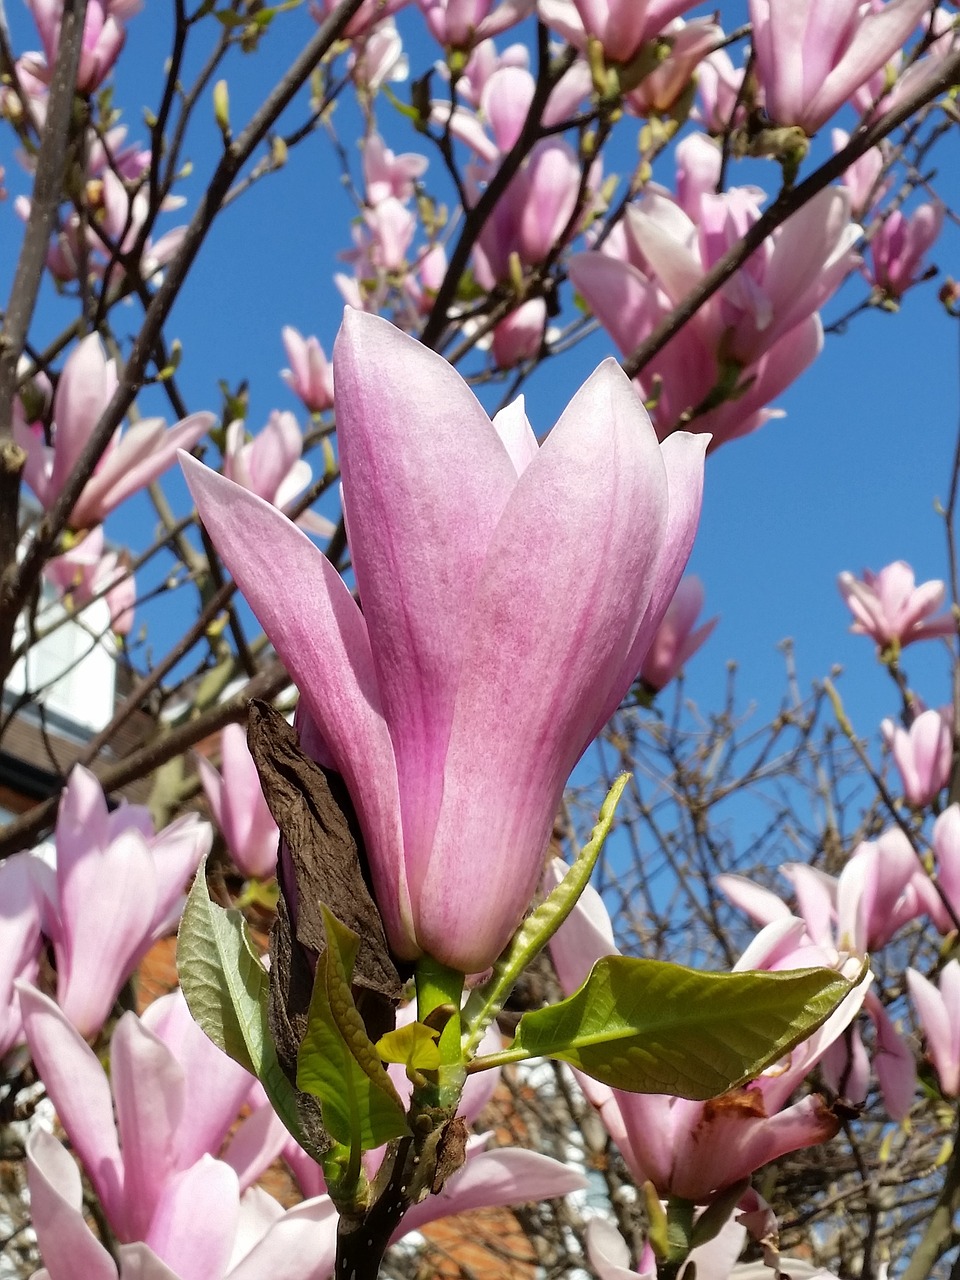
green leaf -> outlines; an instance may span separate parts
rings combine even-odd
[[[298,1086],[320,1098],[324,1127],[337,1142],[352,1149],[370,1150],[409,1132],[402,1103],[372,1041],[368,1037],[352,996],[349,983],[360,939],[322,906],[327,945],[318,963],[308,1017],[308,1026],[298,1054]]]
[[[440,1033],[418,1021],[398,1028],[384,1035],[376,1044],[376,1049],[382,1061],[401,1064],[410,1069],[423,1070],[436,1070],[441,1066],[442,1058],[437,1042]]]
[[[177,961],[181,988],[193,1018],[217,1047],[260,1079],[275,1110],[291,1134],[305,1145],[296,1116],[295,1090],[281,1070],[268,1027],[268,990],[269,978],[254,947],[241,912],[224,909],[210,900],[205,881],[206,862],[200,864],[186,903],[178,934]]]
[[[551,1007],[527,1013],[521,1018],[509,1057],[542,1056],[563,1060],[613,1088],[706,1100],[753,1079],[821,1025],[851,988],[851,984],[830,969],[811,969],[774,972],[706,973],[659,961],[613,956],[598,960],[583,986],[571,997]]]

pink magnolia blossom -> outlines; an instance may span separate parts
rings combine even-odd
[[[572,767],[628,689],[683,571],[699,516],[704,440],[684,434],[660,447],[632,387],[610,360],[578,392],[541,450],[518,404],[490,420],[459,376],[440,358],[380,319],[348,310],[335,349],[339,447],[354,569],[363,612],[326,558],[273,508],[184,456],[185,471],[207,529],[301,690],[303,713],[317,728],[353,799],[365,838],[377,900],[393,947],[408,959],[425,952],[465,972],[480,972],[494,961],[531,901],[561,792]],[[290,583],[296,609],[276,582]]]
[[[423,13],[429,29],[435,40],[446,48],[467,51],[484,40],[500,34],[519,23],[534,10],[537,0],[433,0],[416,0]]]
[[[800,944],[819,948],[826,954],[862,956],[885,945],[904,925],[923,915],[934,915],[943,911],[932,885],[905,834],[895,827],[876,840],[860,844],[837,879],[804,863],[786,864],[780,869],[794,887],[803,929]],[[915,1089],[914,1057],[874,993],[866,992],[864,1010],[874,1024],[876,1049],[872,1063],[890,1115],[899,1121],[908,1113]],[[865,1100],[870,1074],[869,1063],[858,1029],[853,1027],[848,1041],[834,1040],[826,1049],[821,1067],[826,1080],[834,1090],[856,1103]],[[716,882],[725,896],[763,926],[784,928],[792,918],[788,906],[773,893],[737,875],[720,875]]]
[[[890,179],[882,177],[889,161],[886,143],[870,149],[849,165],[842,175],[840,181],[850,192],[852,217],[858,221],[864,221],[889,189]],[[850,140],[850,135],[842,129],[832,129],[831,136],[834,153],[844,150]]]
[[[598,41],[608,62],[629,63],[639,51],[642,44],[660,33],[670,21],[694,6],[694,0],[537,0],[540,19],[578,49],[585,49],[590,38]]]
[[[459,97],[476,109],[480,105],[484,89],[491,76],[500,68],[509,66],[529,70],[529,51],[524,44],[516,43],[501,51],[497,50],[492,40],[487,39],[474,46],[457,85]],[[440,71],[450,74],[444,66]]]
[[[491,347],[495,363],[499,369],[508,369],[533,358],[539,353],[544,340],[547,320],[547,308],[544,298],[532,298],[523,303],[497,324],[493,331]]]
[[[57,1000],[67,1016],[83,1035],[96,1034],[108,1016],[120,988],[155,940],[176,927],[184,900],[184,887],[210,846],[212,830],[194,814],[187,815],[155,834],[147,808],[122,804],[110,814],[100,784],[90,772],[77,765],[62,794],[55,833],[56,867],[47,883],[43,931],[52,939],[57,968]]]
[[[812,136],[894,52],[902,46],[929,8],[928,0],[892,0],[880,6],[863,5],[862,0],[839,0],[827,7],[817,0],[750,0],[756,75],[762,87],[767,114],[777,125],[796,125]]]
[[[46,510],[56,501],[118,383],[112,361],[106,361],[98,336],[91,335],[81,341],[64,364],[53,402],[52,445],[46,445],[41,424],[28,425],[21,418],[14,423],[15,438],[28,454],[23,477]],[[191,448],[214,424],[212,413],[194,413],[170,428],[159,418],[144,419],[125,431],[116,431],[70,514],[70,523],[74,529],[93,527],[127,498],[169,468],[179,448]]]
[[[103,595],[108,605],[112,630],[119,635],[126,635],[132,629],[136,596],[135,578],[128,568],[129,558],[125,552],[105,551],[103,529],[98,525],[91,529],[69,550],[47,562],[43,571],[45,579],[55,585],[77,610],[81,610],[97,596]]]
[[[38,974],[41,943],[41,900],[35,874],[36,858],[24,852],[5,859],[0,865],[0,1062],[10,1049],[23,1041],[23,1025],[15,983],[19,980],[35,982]]]
[[[348,61],[351,78],[360,95],[374,95],[386,81],[401,82],[409,77],[409,63],[403,49],[401,36],[392,17],[386,17],[362,36],[351,41],[351,50]]]
[[[332,367],[328,361],[316,337],[311,335],[305,339],[294,327],[287,326],[282,329],[282,337],[290,369],[284,370],[281,375],[289,387],[311,413],[320,413],[333,406],[334,396]]]
[[[933,830],[933,845],[935,854],[938,886],[952,909],[952,913],[940,899],[936,898],[930,914],[938,930],[945,935],[958,928],[956,921],[960,916],[960,804],[953,803],[936,820]]]
[[[295,417],[289,412],[273,411],[262,431],[251,440],[247,440],[244,422],[236,420],[226,428],[223,458],[223,472],[228,478],[281,509],[288,508],[312,481],[313,472],[309,463],[301,457],[304,439]],[[297,523],[309,532],[328,538],[335,528],[332,523],[308,508],[297,517]]]
[[[479,282],[489,288],[510,278],[510,256],[515,254],[524,265],[535,265],[541,262],[576,229],[569,225],[577,207],[581,177],[580,164],[572,147],[560,138],[536,143],[524,165],[508,186],[479,234],[474,250],[475,271]]]
[[[265,1276],[281,1276],[288,1280],[314,1280],[332,1272],[335,1247],[336,1213],[328,1197],[304,1202],[287,1211],[258,1187],[249,1189],[241,1199],[236,1176],[229,1166],[208,1156],[172,1181],[157,1210],[146,1241],[118,1244],[115,1261],[90,1230],[83,1212],[80,1175],[71,1157],[54,1137],[42,1130],[35,1130],[26,1144],[32,1217],[45,1267],[34,1274],[37,1280],[170,1280],[261,1280]]]
[[[265,879],[275,873],[279,833],[263,795],[255,765],[246,744],[246,735],[242,725],[230,724],[221,731],[221,773],[217,771],[204,757],[197,755],[196,761],[206,796],[215,819],[223,834],[234,863],[245,875]]]
[[[703,606],[704,594],[702,584],[696,576],[688,576],[681,581],[652,642],[640,670],[640,680],[652,690],[660,690],[675,678],[689,658],[705,643],[720,619],[714,618],[694,629],[694,625]]]
[[[913,568],[904,561],[896,561],[875,573],[867,569],[860,580],[845,570],[838,577],[839,590],[854,617],[851,633],[872,636],[881,652],[890,649],[897,650],[917,640],[956,634],[956,623],[949,614],[941,614],[931,617],[945,600],[945,583],[941,580],[931,580],[916,586]]]
[[[911,807],[922,809],[939,794],[949,781],[953,752],[953,707],[945,707],[938,710],[925,710],[906,729],[887,718],[881,724],[882,734],[901,776],[905,800]]]
[[[387,147],[380,136],[374,132],[365,139],[363,147],[363,166],[366,201],[373,206],[392,196],[404,202],[413,198],[416,183],[425,173],[429,163],[427,157],[414,152],[397,155]]]
[[[840,1123],[816,1094],[789,1103],[799,1084],[858,1012],[869,982],[869,974],[845,999],[824,1024],[781,1063],[747,1086],[706,1102],[617,1090],[578,1075],[583,1091],[596,1109],[637,1183],[652,1181],[660,1197],[675,1196],[703,1204],[779,1155],[824,1141],[837,1132]],[[589,886],[550,945],[561,986],[570,995],[601,956],[610,953],[611,925],[601,897]],[[788,915],[765,926],[734,967],[738,970],[757,969],[779,970],[819,964],[840,965],[836,952],[811,945],[802,921]],[[547,871],[547,885],[557,883],[564,869],[555,859]]]
[[[909,991],[925,1037],[927,1053],[932,1061],[944,1096],[954,1098],[960,1096],[960,963],[954,958],[944,966],[939,978],[939,988],[913,968],[907,968],[906,974]]]
[[[743,68],[736,68],[725,49],[721,49],[711,53],[698,67],[698,105],[693,115],[710,134],[724,134],[730,127],[741,122],[744,112],[744,106],[740,100],[741,86],[744,72]]]
[[[713,435],[712,447],[757,428],[772,415],[765,407],[815,359],[823,343],[818,311],[856,264],[852,248],[860,233],[849,217],[849,195],[835,187],[818,194],[768,238],[746,264],[678,332],[643,372],[646,387],[657,389],[653,418],[662,439],[682,422]],[[716,196],[699,180],[691,181],[686,209],[657,189],[626,210],[622,237],[608,239],[603,251],[572,255],[569,265],[571,280],[624,354],[630,354],[664,316],[683,301],[710,268],[760,218],[762,193],[755,188],[736,188]]]
[[[406,5],[410,0],[363,0],[358,11],[347,24],[344,31],[344,38],[354,41],[359,37],[368,35],[381,24]],[[309,8],[312,17],[319,23],[326,21],[337,8],[339,0],[311,0]]]
[[[905,59],[903,50],[896,48],[868,79],[863,82],[852,94],[850,104],[868,121],[892,108],[907,95],[917,91],[925,81],[939,71],[942,60],[957,49],[958,33],[954,23],[955,16],[947,6],[940,5],[932,9],[928,6],[921,25],[926,46],[921,57]]]
[[[598,1280],[657,1280],[657,1267],[655,1257],[649,1244],[644,1248],[638,1269],[631,1270],[629,1249],[616,1227],[604,1218],[594,1218],[589,1221],[586,1232],[587,1254]],[[736,1216],[732,1216],[715,1238],[690,1252],[687,1262],[695,1265],[698,1280],[729,1280],[734,1264],[742,1251],[747,1232]]]
[[[882,222],[869,247],[871,265],[866,271],[867,278],[886,299],[896,302],[911,287],[924,277],[926,270],[923,258],[940,234],[944,217],[943,205],[924,203],[907,216],[899,208],[890,212]]]
[[[669,54],[651,71],[645,75],[637,87],[628,91],[625,96],[626,107],[633,113],[642,116],[670,113],[690,86],[696,69],[724,38],[723,29],[710,17],[692,19],[689,23],[678,17],[663,28],[661,35],[669,44]]]
[[[125,42],[125,22],[141,9],[141,0],[89,0],[84,21],[81,54],[77,77],[77,91],[88,95],[98,88],[116,62]],[[37,26],[44,52],[45,66],[38,69],[45,78],[49,77],[55,64],[63,9],[63,0],[27,0]]]
[[[860,842],[837,878],[804,863],[784,863],[779,869],[795,890],[798,914],[803,919],[811,945],[860,957],[887,944],[904,925],[929,913],[937,898],[907,836],[897,827],[883,832],[877,840]],[[790,908],[774,893],[755,884],[744,876],[726,874],[716,877],[716,883],[727,898],[763,926],[790,917]]]
[[[219,1152],[254,1081],[252,1077],[213,1045],[190,1017],[180,992],[164,998],[143,1020],[128,1012],[119,1020],[111,1040],[109,1081],[98,1059],[54,1002],[29,986],[19,986],[26,1035],[31,1054],[71,1145],[93,1184],[112,1228],[120,1242],[150,1241],[170,1195],[197,1165]],[[278,1156],[286,1132],[255,1112],[241,1122],[223,1156],[228,1163],[236,1147],[242,1154],[241,1169],[230,1167],[228,1180],[239,1189],[252,1184]],[[242,1136],[251,1127],[261,1137],[259,1158],[252,1162]]]

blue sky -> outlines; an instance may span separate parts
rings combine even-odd
[[[738,660],[742,696],[772,710],[784,688],[778,642],[793,636],[802,684],[823,675],[837,662],[846,669],[843,686],[858,728],[865,734],[896,707],[893,688],[873,661],[871,642],[846,634],[849,618],[834,585],[840,569],[877,568],[901,556],[913,563],[919,580],[946,575],[944,524],[933,512],[934,497],[945,497],[958,415],[958,331],[937,302],[937,280],[909,293],[899,315],[872,313],[857,318],[843,337],[829,337],[820,361],[778,403],[788,417],[725,447],[709,459],[703,520],[691,567],[705,580],[708,612],[722,614],[722,623],[707,647],[689,666],[688,694],[710,707],[722,696],[728,658]],[[222,216],[173,315],[167,337],[181,337],[186,354],[179,381],[192,409],[219,409],[218,380],[251,382],[250,428],[258,430],[271,408],[297,408],[277,376],[285,361],[279,333],[285,323],[317,334],[329,353],[343,306],[332,281],[338,250],[348,247],[352,207],[340,183],[332,148],[322,133],[293,153],[286,171],[261,184]],[[170,25],[169,6],[154,2],[130,24],[129,46],[118,69],[116,95],[133,138],[145,138],[140,109],[155,102]],[[233,58],[228,68],[232,118],[240,126],[315,28],[304,8],[282,15],[255,56]],[[570,394],[613,345],[602,332],[534,376],[526,387],[529,417],[541,433],[555,418]],[[946,656],[937,645],[910,648],[906,665],[922,698],[935,705],[949,697]],[[220,145],[209,108],[187,145],[195,170],[184,186],[189,212]],[[438,56],[415,12],[400,17],[414,76]],[[957,206],[957,138],[949,135],[936,155],[938,191]],[[382,131],[395,149],[427,149],[382,98],[376,110]],[[943,274],[959,273],[956,229],[948,225],[932,256]],[[108,530],[118,542],[142,537],[146,517],[142,509],[115,517]],[[635,151],[636,122],[625,120],[610,169],[625,172]],[[6,290],[19,226],[10,201],[0,212],[9,221],[1,277]],[[774,192],[775,166],[755,164],[732,173],[732,182],[756,181]],[[355,164],[356,111],[344,104],[334,121]],[[9,16],[19,48],[36,47],[28,15],[12,3]],[[39,327],[45,337],[67,313],[48,297],[41,308]],[[827,324],[863,294],[855,281],[824,312]],[[13,195],[28,190],[27,177],[7,153],[7,185]],[[450,198],[439,182],[439,162],[432,154],[427,186]],[[303,119],[303,99],[286,121]],[[168,227],[186,218],[171,214]]]

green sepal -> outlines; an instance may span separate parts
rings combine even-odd
[[[259,1079],[281,1121],[303,1147],[319,1158],[298,1122],[295,1091],[281,1069],[268,1026],[268,997],[269,977],[253,945],[246,922],[239,910],[223,908],[211,901],[207,890],[205,860],[199,867],[187,899],[178,934],[177,957],[180,985],[192,1016],[215,1045]]]
[[[334,1140],[353,1151],[371,1150],[408,1133],[404,1107],[373,1043],[369,1039],[351,993],[350,982],[359,942],[358,937],[321,904],[327,944],[318,962],[308,1016],[307,1028],[298,1054],[297,1086],[319,1098],[324,1127]]]
[[[704,1101],[755,1078],[821,1025],[853,985],[834,971],[822,968],[772,972],[706,973],[661,961],[612,956],[599,960],[578,992],[556,1005],[526,1013],[519,1022],[514,1045],[501,1056],[512,1060],[540,1056],[562,1060],[611,1087],[637,1092],[658,1093]]]

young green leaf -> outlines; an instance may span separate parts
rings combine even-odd
[[[297,1081],[300,1088],[319,1097],[326,1130],[339,1144],[368,1151],[408,1132],[404,1108],[355,1007],[349,984],[359,939],[323,907],[327,945],[318,962],[305,1035],[299,1051]]]
[[[527,1013],[521,1018],[510,1057],[545,1056],[565,1061],[611,1087],[637,1092],[660,1093],[700,1100],[709,1099],[753,1079],[821,1025],[851,988],[851,984],[828,968],[775,972],[705,973],[665,962],[613,956],[598,960],[583,986],[571,997],[551,1007]]]
[[[189,894],[178,933],[177,959],[181,988],[192,1015],[210,1039],[222,1050],[260,1079],[277,1114],[294,1137],[310,1150],[297,1122],[295,1092],[280,1068],[268,1029],[267,1010],[269,979],[250,938],[246,923],[238,910],[226,910],[210,900],[205,881],[205,863],[201,863]]]
[[[440,1050],[437,1043],[439,1032],[418,1022],[405,1025],[385,1034],[376,1042],[376,1049],[382,1061],[401,1064],[408,1068],[424,1071],[438,1069],[442,1062]]]

